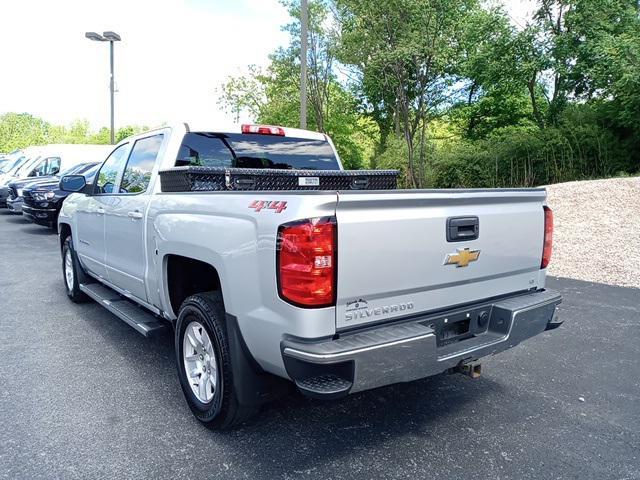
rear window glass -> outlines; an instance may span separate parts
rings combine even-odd
[[[339,170],[339,165],[329,141],[321,140],[253,134],[223,134],[198,132],[186,134],[184,138],[176,160],[176,166],[196,166],[219,167],[287,169],[323,170]]]

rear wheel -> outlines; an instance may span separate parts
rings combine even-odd
[[[84,283],[87,277],[78,260],[73,248],[72,237],[68,236],[64,242],[62,250],[62,266],[63,274],[67,295],[73,302],[80,303],[88,300],[87,295],[82,292],[79,287],[80,283]]]
[[[230,428],[246,420],[256,412],[256,408],[240,404],[234,387],[232,367],[225,321],[225,310],[221,294],[216,291],[189,296],[181,306],[176,326],[175,346],[179,378],[184,395],[193,414],[206,426],[213,429],[221,429]]]

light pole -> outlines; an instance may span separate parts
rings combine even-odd
[[[95,32],[86,32],[85,37],[91,40],[103,42],[108,41],[110,44],[110,116],[110,138],[111,144],[115,144],[114,127],[114,42],[121,41],[121,37],[117,33],[110,31],[106,31],[101,35]]]
[[[307,0],[301,0],[301,55],[300,59],[301,63],[300,94],[300,129],[307,129],[307,55],[308,22],[308,7]]]

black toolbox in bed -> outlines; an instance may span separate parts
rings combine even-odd
[[[234,168],[189,166],[187,167],[176,167],[160,171],[161,191],[166,192],[214,191],[239,191],[326,190],[389,190],[396,189],[398,170],[352,170],[348,171],[332,170],[298,170]]]

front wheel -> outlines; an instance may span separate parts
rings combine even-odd
[[[79,285],[86,276],[77,258],[73,248],[72,237],[68,236],[63,243],[62,254],[62,267],[67,295],[73,302],[80,303],[88,300],[87,294],[81,291]]]
[[[208,292],[188,297],[181,306],[176,325],[175,347],[178,373],[183,393],[192,412],[206,426],[213,429],[223,429],[232,427],[246,420],[255,413],[255,409],[239,403],[234,387],[232,367],[225,321],[225,311],[222,297],[219,292]]]

